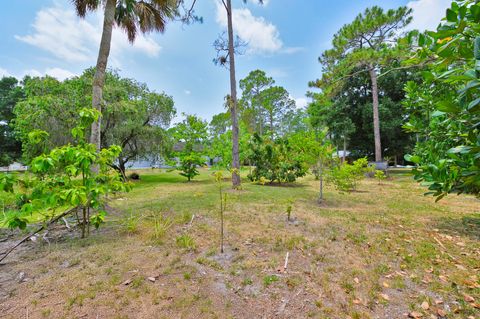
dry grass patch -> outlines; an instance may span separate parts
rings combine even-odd
[[[1,266],[0,317],[11,318],[25,317],[27,310],[30,318],[212,318],[247,318],[263,316],[285,318],[400,318],[413,311],[428,317],[446,313],[449,318],[467,318],[476,314],[480,298],[479,264],[480,256],[479,234],[480,230],[479,200],[466,196],[451,196],[438,203],[422,195],[423,190],[405,174],[396,174],[380,186],[375,180],[365,180],[358,188],[362,191],[342,195],[327,187],[325,204],[319,206],[316,202],[317,182],[311,177],[302,179],[297,187],[263,186],[245,183],[242,191],[229,192],[225,223],[226,252],[219,254],[219,231],[218,192],[210,173],[204,169],[196,182],[187,183],[173,172],[141,171],[141,180],[132,192],[112,203],[116,211],[110,215],[104,228],[86,240],[66,239],[48,246],[42,243],[25,247]],[[292,204],[292,222],[287,221],[286,206]],[[18,282],[15,277],[23,271],[26,281]],[[287,252],[289,256],[287,271],[283,271]]]

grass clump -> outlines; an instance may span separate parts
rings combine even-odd
[[[196,246],[194,240],[190,235],[185,233],[185,234],[182,235],[176,238],[176,242],[178,247],[188,250],[195,250]]]
[[[263,283],[265,287],[267,287],[274,283],[279,281],[279,277],[276,275],[268,275],[263,278]]]

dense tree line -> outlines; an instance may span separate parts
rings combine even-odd
[[[14,110],[16,103],[24,98],[24,90],[16,78],[12,77],[5,77],[0,80],[0,166],[10,164],[13,160],[20,160],[22,151],[20,141],[15,136],[13,126],[13,121],[15,117]]]
[[[92,99],[91,92],[95,69],[88,69],[81,76],[61,81],[51,77],[26,77],[22,82],[22,86],[15,88],[20,96],[11,110],[11,119],[8,124],[9,131],[14,130],[14,134],[17,145],[21,141],[23,152],[23,159],[27,164],[33,158],[56,147],[75,142],[70,132],[78,123],[80,110],[90,103]],[[132,79],[123,78],[116,72],[111,71],[106,74],[104,90],[104,105],[102,109],[103,125],[101,131],[102,148],[118,145],[123,149],[114,166],[123,174],[128,162],[157,155],[163,154],[170,143],[166,133],[171,121],[176,114],[173,99],[164,93],[158,93],[150,91],[147,86]],[[43,131],[49,135],[39,144],[31,138],[32,132]],[[12,134],[5,135],[11,138]],[[89,137],[92,131],[88,131]]]

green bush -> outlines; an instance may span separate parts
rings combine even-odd
[[[328,181],[334,185],[336,189],[342,192],[348,192],[355,191],[357,187],[359,181],[364,178],[366,172],[369,171],[368,160],[365,158],[360,158],[351,164],[343,163],[333,168],[330,172],[328,177]]]
[[[380,185],[382,181],[386,179],[386,173],[385,175],[384,171],[380,170],[375,170],[375,175],[374,173],[375,180],[376,178],[378,182]]]
[[[264,139],[255,133],[249,145],[250,151],[249,159],[254,167],[253,172],[247,176],[251,181],[260,182],[263,184],[265,179],[272,183],[276,181],[280,183],[288,183],[295,182],[297,178],[305,176],[309,167],[299,158],[295,154],[287,138],[280,138],[273,141],[268,139]]]
[[[199,170],[198,172],[197,167],[203,166],[205,161],[203,155],[195,153],[192,153],[188,154],[182,154],[180,157],[180,164],[178,168],[181,172],[180,171],[180,175],[186,177],[190,182],[194,177],[199,175]]]
[[[113,145],[98,152],[94,144],[87,143],[86,133],[92,123],[98,119],[101,114],[92,108],[85,108],[80,111],[80,119],[78,125],[72,129],[72,136],[76,143],[54,148],[50,152],[39,155],[31,161],[28,178],[19,178],[15,175],[9,174],[0,175],[0,191],[14,193],[14,185],[16,188],[18,210],[12,211],[5,223],[8,227],[25,229],[35,213],[44,217],[43,222],[47,225],[56,221],[63,215],[75,214],[79,220],[82,237],[88,236],[91,224],[97,229],[104,221],[106,212],[104,210],[108,194],[123,191],[127,191],[131,188],[129,184],[123,183],[119,175],[114,173],[112,167],[122,150],[119,146]],[[45,131],[32,131],[29,135],[33,143],[41,143],[48,135]]]
[[[129,179],[132,180],[140,180],[140,175],[138,173],[134,172],[133,172],[129,175]]]

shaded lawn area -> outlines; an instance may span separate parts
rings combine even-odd
[[[219,254],[219,193],[210,171],[205,170],[190,184],[177,173],[154,170],[141,170],[141,179],[130,193],[111,200],[113,209],[102,228],[85,241],[77,238],[60,239],[50,244],[43,243],[31,244],[8,259],[0,268],[0,318],[20,318],[28,314],[29,318],[371,318],[433,317],[464,318],[475,317],[480,303],[480,201],[469,196],[451,196],[435,204],[433,198],[423,196],[424,189],[414,183],[406,171],[394,172],[392,178],[379,185],[376,180],[364,180],[356,193],[340,194],[328,187],[326,191],[326,202],[320,206],[316,203],[318,184],[311,175],[300,180],[295,187],[254,185],[244,180],[242,191],[229,191],[225,216],[226,253]],[[294,221],[286,222],[286,208],[292,200]],[[287,271],[283,271],[287,251],[289,255]],[[25,278],[19,281],[21,271]]]

